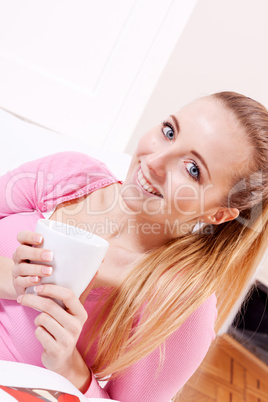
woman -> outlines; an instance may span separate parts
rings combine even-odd
[[[216,316],[216,294],[218,301],[217,330],[235,300],[248,283],[267,244],[267,208],[268,112],[263,106],[251,99],[235,93],[223,92],[194,101],[143,136],[133,157],[124,183],[118,181],[103,164],[82,154],[62,153],[26,164],[2,178],[0,203],[2,240],[1,245],[2,298],[1,309],[1,359],[14,360],[44,366],[65,376],[89,397],[104,397],[124,401],[168,401],[183,385],[201,363],[215,334],[213,330]],[[53,285],[38,285],[40,278],[51,274],[51,270],[41,264],[53,258],[48,250],[30,247],[43,242],[34,230],[37,219],[46,215],[46,217],[87,229],[109,241],[110,247],[95,279],[88,287],[79,300],[69,290]],[[39,296],[48,296],[62,300],[66,307],[65,311],[50,299],[24,293],[26,288],[35,284]],[[98,386],[96,379],[110,378],[104,390]],[[19,247],[15,245],[15,236],[18,231]],[[39,264],[29,264],[29,260],[39,261]]]

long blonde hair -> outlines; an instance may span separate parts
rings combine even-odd
[[[216,292],[218,303],[218,316],[215,330],[219,329],[238,296],[243,292],[254,272],[267,246],[268,234],[268,112],[261,104],[245,96],[232,92],[222,92],[210,96],[234,114],[254,147],[253,161],[254,169],[245,177],[236,177],[231,190],[220,205],[239,208],[240,214],[237,219],[217,225],[211,225],[168,242],[156,250],[150,251],[135,265],[122,285],[111,292],[105,301],[94,327],[88,337],[88,348],[84,354],[88,353],[94,341],[98,341],[97,355],[92,368],[98,379],[104,379],[111,375],[113,379],[120,375],[125,369],[150,353],[164,342],[212,293]]]

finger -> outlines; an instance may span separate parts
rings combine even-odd
[[[61,356],[66,353],[61,346],[54,338],[44,327],[38,326],[35,332],[36,337],[43,347],[43,351],[41,359],[44,366],[49,369],[55,371],[61,367]]]
[[[79,337],[87,317],[87,313],[80,303],[80,314],[77,316],[72,315],[61,307],[53,300],[49,298],[36,296],[31,294],[26,294],[19,296],[17,300],[21,302],[22,305],[33,308],[39,311],[43,311],[41,317],[46,317],[46,323],[41,323],[54,337],[54,338],[59,340],[65,344],[63,339],[64,335],[63,332],[64,330],[65,336],[72,335],[72,338],[68,338],[68,343],[75,339],[75,344]],[[51,320],[49,320],[47,316],[50,316]],[[41,324],[38,320],[36,324]]]
[[[35,232],[27,231],[22,231],[17,234],[17,239],[21,244],[32,245],[38,245],[42,244],[43,240],[43,236],[42,235]]]
[[[85,311],[81,303],[72,290],[60,286],[49,284],[44,284],[46,285],[41,285],[37,286],[35,290],[40,296],[44,296],[62,301],[65,306],[66,306],[68,313],[72,314],[74,316],[79,316],[81,315],[81,311]]]
[[[52,335],[55,340],[65,347],[68,347],[75,342],[75,344],[80,333],[80,330],[75,337],[76,338],[72,338],[62,325],[49,315],[50,314],[45,313],[41,313],[41,314],[37,316],[34,322],[37,327],[40,326],[44,328],[48,333]]]
[[[16,262],[17,261],[24,261],[26,260],[50,262],[53,260],[53,255],[52,251],[45,249],[41,248],[31,247],[27,245],[20,245],[17,249],[15,255]]]
[[[57,343],[54,337],[49,333],[48,333],[44,327],[38,326],[35,331],[35,335],[38,341],[40,342],[44,349],[44,352],[53,356],[53,355],[57,356],[57,347],[56,349]]]
[[[25,294],[18,297],[17,301],[23,305],[30,307],[48,314],[61,324],[62,326],[68,328],[71,332],[74,325],[74,321],[70,319],[75,316],[81,325],[83,325],[87,318],[87,314],[86,311],[80,302],[73,293],[73,292],[68,289],[64,288],[54,285],[47,284],[45,285],[41,285],[35,286],[34,290],[39,294],[46,297],[39,297],[35,295],[31,294]],[[51,298],[60,300],[67,304],[67,310],[65,310],[57,303],[53,300]],[[62,297],[62,293],[69,293],[68,300],[69,296],[71,300],[66,301],[66,296]]]
[[[13,269],[13,274],[15,277],[22,276],[35,276],[44,277],[49,276],[51,275],[53,271],[53,267],[45,265],[32,264],[21,262],[23,263],[16,264]]]
[[[25,289],[28,287],[36,285],[40,282],[41,278],[37,276],[29,276],[25,277],[19,276],[14,280],[14,285],[17,287],[24,289]]]
[[[40,297],[35,294],[29,293],[25,293],[17,297],[17,302],[24,306],[32,308],[40,312],[44,312],[48,314],[52,317],[62,325],[64,325],[63,323],[67,321],[68,323],[68,317],[70,318],[70,316],[56,301],[46,297]],[[43,287],[43,285],[39,285],[33,288],[35,291],[38,286]],[[64,315],[67,315],[67,317],[64,318]]]

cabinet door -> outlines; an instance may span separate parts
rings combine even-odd
[[[196,0],[82,0],[75,1],[65,0],[48,0],[44,2],[33,0],[0,0],[0,106],[27,119],[58,132],[84,141],[93,146],[123,151],[167,61],[194,7]]]

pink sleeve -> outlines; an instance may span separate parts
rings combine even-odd
[[[52,210],[55,205],[66,200],[76,198],[92,191],[98,187],[118,181],[107,168],[105,164],[85,154],[77,152],[63,152],[51,155],[26,163],[0,177],[0,219],[11,214],[23,212],[31,212],[35,210],[42,212]]]
[[[159,358],[159,348],[155,351],[128,369],[126,373],[120,378],[116,380],[108,382],[104,388],[106,392],[99,387],[97,381],[94,379],[86,394],[87,397],[97,397],[110,398],[122,402],[134,402],[138,401],[149,402],[168,402],[177,393],[193,374],[201,363],[205,356],[213,339],[215,338],[214,326],[217,313],[216,306],[216,296],[213,294],[210,298],[197,309],[176,332],[169,337],[165,344],[165,359],[163,365],[157,373]]]
[[[88,398],[98,398],[111,399],[108,393],[100,386],[93,373],[91,369],[92,379],[91,384],[85,395]]]

